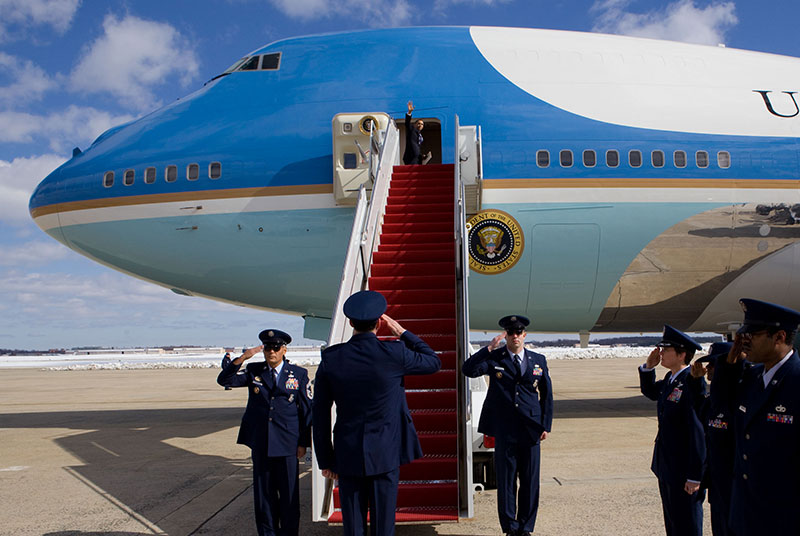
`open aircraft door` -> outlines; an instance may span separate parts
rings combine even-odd
[[[372,191],[375,169],[378,159],[376,154],[391,120],[387,113],[341,113],[334,116],[332,123],[333,153],[333,172],[334,196],[337,205],[356,205],[359,189],[363,184],[368,193]]]

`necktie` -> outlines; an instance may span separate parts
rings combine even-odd
[[[277,386],[277,370],[274,368],[271,369],[273,387],[276,386]]]
[[[520,376],[524,373],[522,360],[520,355],[514,355],[514,359],[517,366],[518,372]]]

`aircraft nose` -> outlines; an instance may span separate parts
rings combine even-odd
[[[59,204],[63,202],[64,180],[62,169],[59,167],[43,179],[35,188],[29,200],[29,212],[37,225],[46,233],[66,245],[66,240],[61,232],[59,218]]]

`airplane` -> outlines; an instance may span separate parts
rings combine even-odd
[[[469,276],[470,329],[495,331],[497,319],[511,311],[531,317],[534,332],[657,332],[665,322],[688,331],[731,332],[741,320],[740,296],[758,298],[800,309],[800,144],[800,59],[734,49],[592,33],[497,27],[431,27],[371,30],[283,39],[255,50],[191,94],[131,122],[110,129],[45,178],[30,197],[30,213],[41,230],[68,247],[106,266],[184,294],[304,316],[308,338],[326,339],[354,214],[353,203],[335,196],[336,151],[332,122],[338,114],[389,113],[401,128],[407,100],[414,100],[432,164],[455,161],[455,123],[480,125],[482,160],[479,213],[496,210],[522,239],[512,267],[475,269]],[[503,232],[480,240],[483,254],[502,255],[501,242]]]

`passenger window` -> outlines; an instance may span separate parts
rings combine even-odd
[[[731,163],[731,157],[729,152],[725,151],[719,151],[717,155],[717,161],[720,168],[726,169],[730,167]]]
[[[709,165],[709,154],[705,151],[696,151],[696,163],[699,168],[707,168]]]
[[[560,150],[560,163],[562,167],[572,167],[573,163],[573,154],[571,150]]]
[[[269,54],[265,54],[262,59],[261,68],[263,70],[277,70],[279,69],[281,53],[273,53]]]
[[[537,166],[543,168],[549,167],[550,163],[550,156],[549,151],[545,150],[538,150],[537,153]]]
[[[607,150],[606,153],[606,165],[613,168],[618,167],[619,163],[619,154],[617,150]]]
[[[654,150],[651,154],[652,165],[657,168],[662,168],[665,164],[665,155],[663,151],[659,150]]]
[[[103,185],[107,188],[113,186],[114,182],[114,173],[113,171],[109,171],[104,174],[103,181]]]
[[[596,152],[593,150],[583,150],[583,163],[585,167],[594,167],[596,164]]]
[[[177,179],[177,166],[173,165],[169,165],[165,170],[165,182],[175,182]]]
[[[642,155],[641,151],[637,150],[630,150],[629,153],[629,166],[636,168],[641,167],[642,163]]]
[[[212,162],[209,166],[209,171],[208,171],[210,179],[219,179],[221,176],[221,163],[217,162]]]
[[[155,182],[156,178],[156,168],[154,167],[149,167],[145,169],[145,173],[144,182],[147,184],[151,184]]]
[[[259,65],[260,56],[253,56],[244,62],[239,69],[240,71],[257,70]]]
[[[124,176],[123,183],[125,186],[129,186],[133,184],[135,179],[135,171],[131,169],[125,171]]]
[[[196,181],[199,177],[199,164],[189,164],[187,167],[187,179],[190,181]]]
[[[674,151],[674,165],[679,168],[683,168],[686,167],[687,163],[686,153],[683,151]]]

